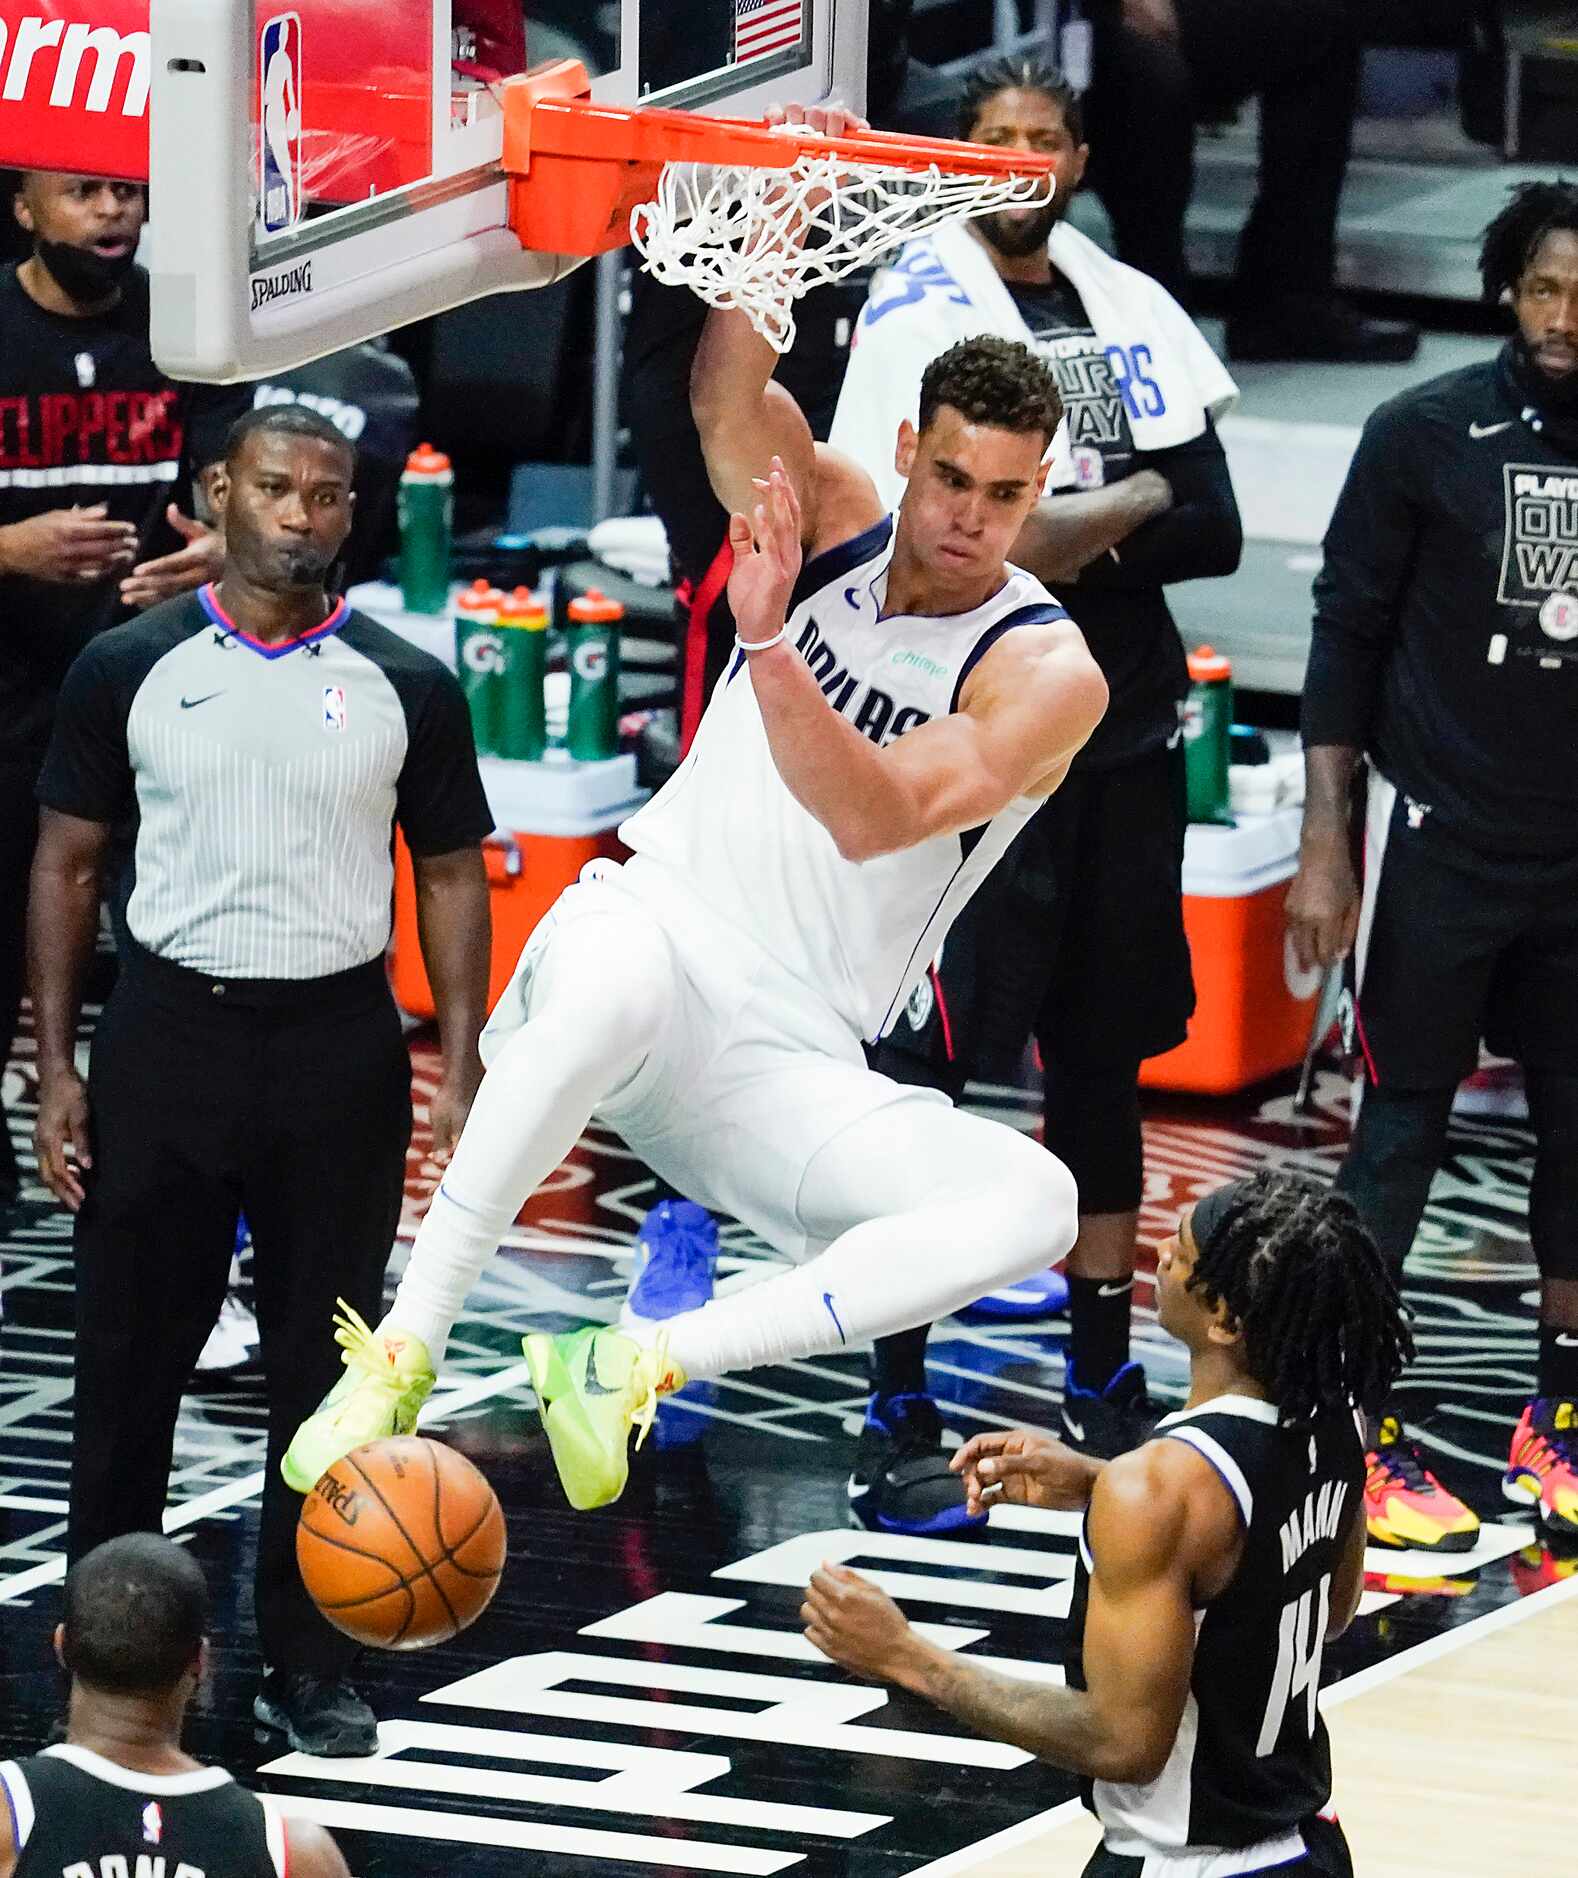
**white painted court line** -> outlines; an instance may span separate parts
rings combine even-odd
[[[1341,1704],[1376,1687],[1392,1681],[1411,1670],[1454,1653],[1473,1642],[1510,1627],[1578,1595],[1578,1576],[1539,1590],[1417,1644],[1384,1661],[1365,1668],[1324,1690],[1320,1698],[1323,1709]]]
[[[441,1421],[461,1410],[530,1382],[529,1365],[523,1360],[489,1376],[476,1378],[432,1396],[419,1416],[419,1426]],[[163,1526],[166,1533],[177,1531],[260,1495],[266,1476],[261,1468],[165,1511]],[[0,1604],[14,1601],[37,1588],[63,1580],[67,1564],[63,1555],[0,1580]]]

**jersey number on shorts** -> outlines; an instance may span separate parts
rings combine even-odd
[[[1323,1648],[1329,1615],[1331,1575],[1327,1573],[1314,1589],[1289,1602],[1281,1612],[1277,1661],[1256,1750],[1257,1758],[1275,1752],[1290,1703],[1304,1696],[1305,1739],[1313,1734]]]

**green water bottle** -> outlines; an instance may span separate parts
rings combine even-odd
[[[568,602],[566,636],[570,677],[567,740],[570,755],[579,761],[605,759],[617,755],[618,690],[619,655],[618,632],[625,608],[595,588]]]
[[[1187,783],[1188,821],[1233,826],[1230,799],[1231,726],[1233,709],[1231,662],[1208,645],[1202,645],[1189,655],[1187,663],[1190,682],[1183,722]]]
[[[516,760],[537,761],[543,757],[546,745],[544,690],[548,613],[542,602],[525,586],[518,586],[502,602],[497,613],[496,627],[502,658],[494,726],[497,737],[496,755]]]
[[[408,458],[398,489],[399,581],[406,612],[441,616],[448,608],[451,535],[453,510],[453,471],[448,457],[424,442]]]
[[[503,595],[483,577],[457,595],[454,608],[456,643],[456,673],[467,699],[475,743],[480,755],[500,755],[502,673],[504,669],[504,653],[497,621]]]

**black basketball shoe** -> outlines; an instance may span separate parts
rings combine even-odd
[[[987,1516],[967,1515],[962,1481],[950,1471],[942,1443],[942,1426],[936,1403],[926,1394],[912,1393],[871,1397],[848,1487],[852,1522],[870,1530],[926,1536],[959,1536],[984,1530]]]
[[[1094,1458],[1110,1459],[1136,1448],[1149,1439],[1162,1412],[1147,1396],[1145,1371],[1138,1362],[1123,1363],[1100,1392],[1083,1389],[1076,1382],[1071,1364],[1067,1372],[1061,1419],[1061,1436],[1067,1444]]]

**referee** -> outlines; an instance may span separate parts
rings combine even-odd
[[[68,1549],[74,1561],[111,1536],[161,1526],[180,1396],[225,1292],[238,1206],[250,1222],[269,1417],[255,1592],[265,1676],[254,1713],[306,1753],[367,1754],[377,1745],[373,1715],[346,1679],[354,1646],[315,1611],[296,1573],[293,1532],[300,1503],[278,1476],[288,1437],[335,1378],[317,1331],[339,1297],[375,1320],[399,1215],[410,1120],[410,1064],[385,976],[396,821],[414,857],[423,952],[437,1002],[444,1073],[431,1107],[435,1156],[448,1158],[482,1073],[476,1047],[488,975],[489,911],[479,844],[491,827],[462,695],[443,666],[324,592],[350,528],[354,449],[330,421],[302,406],[272,406],[237,421],[212,492],[227,538],[222,579],[96,638],[68,671],[38,789],[42,815],[28,923],[40,1077],[37,1141],[41,1176],[76,1216],[75,1432]],[[95,1034],[87,1089],[73,1067],[81,978],[96,935],[103,864],[113,825],[137,817],[120,977]]]
[[[1523,1064],[1535,1137],[1528,1228],[1542,1279],[1537,1388],[1513,1434],[1504,1484],[1509,1496],[1531,1500],[1552,1534],[1578,1535],[1578,186],[1535,182],[1518,187],[1485,233],[1481,262],[1486,298],[1511,307],[1518,330],[1496,358],[1415,387],[1379,408],[1367,424],[1326,539],[1302,714],[1308,780],[1299,871],[1287,902],[1295,947],[1305,968],[1355,952],[1350,1013],[1366,1081],[1353,1139],[1338,1178],[1397,1270],[1410,1250],[1444,1147],[1455,1087],[1476,1066],[1481,1037]],[[1455,1553],[1473,1545],[1479,1521],[1428,1472],[1393,1414],[1372,1428],[1365,1504],[1372,1541]],[[1350,858],[1348,793],[1361,753],[1371,760],[1361,895]]]

